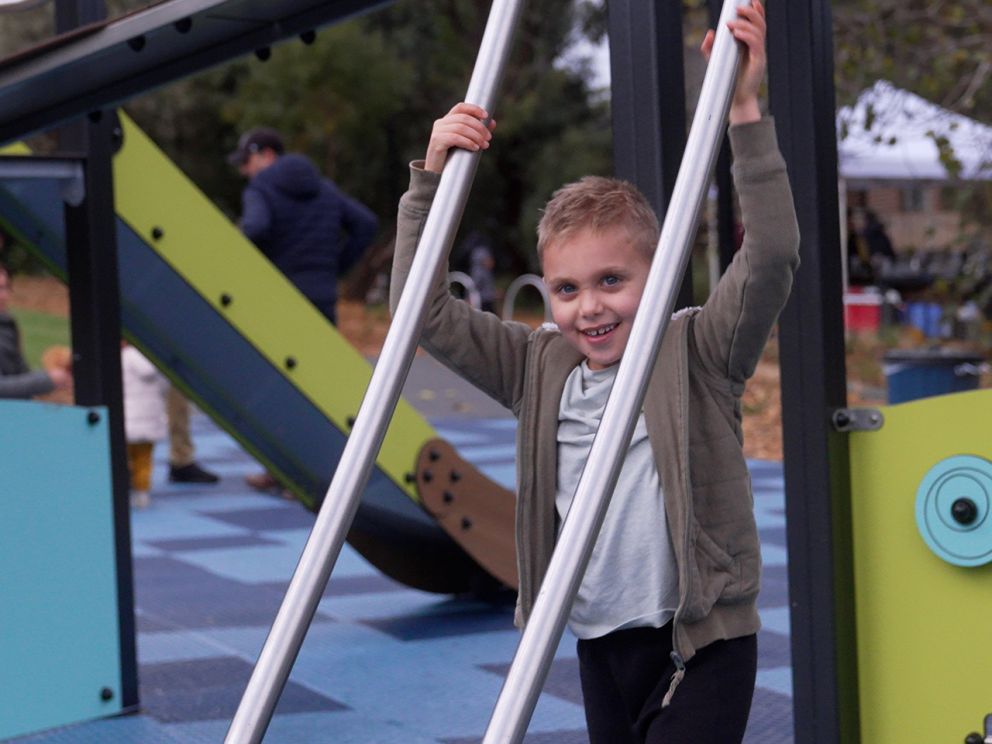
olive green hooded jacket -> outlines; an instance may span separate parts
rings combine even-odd
[[[731,127],[735,179],[745,233],[742,247],[704,306],[676,313],[668,326],[646,393],[643,411],[663,490],[666,512],[678,569],[679,602],[673,622],[673,659],[678,669],[665,704],[684,674],[684,664],[698,649],[714,641],[754,634],[761,626],[756,608],[761,560],[748,471],[742,449],[741,396],[789,293],[798,263],[799,234],[785,163],[778,148],[772,119]],[[555,545],[558,413],[565,380],[583,358],[553,327],[535,329],[478,311],[450,295],[440,271],[431,297],[421,345],[437,359],[514,412],[517,418],[517,457],[516,549],[520,584],[516,617],[518,625],[527,622]],[[401,198],[391,288],[391,308],[395,312],[440,177],[413,163],[410,190]]]

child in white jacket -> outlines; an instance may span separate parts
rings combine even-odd
[[[123,383],[125,429],[130,476],[131,506],[137,508],[146,508],[150,503],[149,491],[151,483],[153,447],[155,442],[164,438],[167,433],[167,419],[165,397],[168,385],[164,377],[149,360],[133,347],[122,341],[121,359]]]

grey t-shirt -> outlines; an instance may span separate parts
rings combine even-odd
[[[578,638],[587,639],[599,637],[615,630],[633,627],[661,627],[671,619],[678,601],[677,572],[667,524],[660,482],[644,419],[641,413],[598,539],[569,617],[569,627]],[[585,361],[568,377],[559,408],[556,510],[561,521],[565,519],[585,464],[616,374],[616,366],[603,370],[591,370]]]

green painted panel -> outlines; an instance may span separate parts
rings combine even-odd
[[[372,373],[370,365],[281,274],[134,123],[123,115],[124,145],[114,160],[116,210],[119,215],[214,307],[341,430],[348,432],[348,419],[358,411]],[[403,476],[413,471],[417,453],[426,441],[436,436],[430,424],[403,400],[397,408],[376,464],[412,499],[419,500],[414,488]],[[286,360],[292,358],[296,364],[287,370]]]
[[[988,433],[992,414],[992,389],[919,400],[881,408],[886,420],[881,431],[852,433],[850,444],[861,722],[861,740],[873,744],[902,744],[906,742],[962,742],[969,732],[980,730],[984,716],[992,711],[992,684],[988,681],[992,662],[992,565],[968,568],[948,564],[929,549],[916,525],[917,490],[933,467],[950,457],[965,455],[992,460],[992,436]]]
[[[99,421],[91,425],[86,418],[91,410],[24,401],[0,401],[0,514],[0,692],[0,738],[121,712],[121,690],[116,568],[109,442],[105,413],[101,408]],[[103,700],[104,687],[113,695]]]

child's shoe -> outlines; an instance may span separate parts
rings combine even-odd
[[[130,498],[131,507],[137,509],[146,509],[150,504],[150,496],[148,491],[132,491]]]

